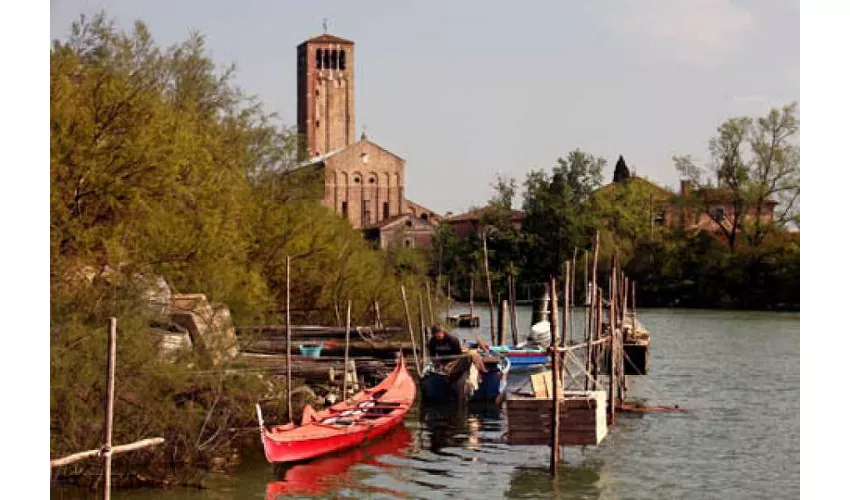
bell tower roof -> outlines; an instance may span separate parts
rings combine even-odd
[[[354,42],[326,33],[325,33],[304,41],[301,45],[312,43],[334,43],[350,45],[354,45]]]

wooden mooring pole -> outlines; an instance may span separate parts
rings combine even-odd
[[[516,309],[516,277],[513,263],[511,261],[509,275],[510,279],[509,284],[510,316],[512,337],[512,345],[518,345],[518,331]]]
[[[609,287],[609,333],[610,345],[608,397],[608,420],[610,426],[615,423],[615,412],[614,408],[615,402],[615,390],[616,370],[615,370],[617,358],[616,353],[616,322],[617,282],[617,274],[616,267],[612,265],[611,281]]]
[[[107,392],[105,404],[105,443],[103,449],[103,453],[104,467],[103,471],[104,487],[104,499],[109,500],[111,488],[111,474],[112,438],[114,407],[115,377],[116,345],[117,321],[115,317],[109,318],[108,345],[107,374]]]
[[[426,351],[427,347],[426,332],[427,327],[425,323],[425,319],[423,305],[423,300],[420,294],[419,297],[419,313],[421,350],[422,356],[421,355],[422,368],[423,372],[427,361],[426,362],[427,356]],[[430,307],[430,300],[429,305]]]
[[[429,325],[433,325],[435,321],[431,296],[430,282],[426,280],[426,287],[427,299],[429,315]]]
[[[591,344],[594,336],[594,329],[596,332],[596,339],[600,338],[601,320],[601,293],[598,293],[597,282],[597,275],[599,248],[599,240],[600,234],[597,229],[594,245],[594,252],[591,279],[591,312],[590,316],[591,320],[589,327],[588,346],[587,354],[588,358],[587,365],[588,372],[592,372],[593,376],[593,390],[597,389],[596,379],[597,373],[597,365],[595,357],[596,348],[592,348]],[[589,383],[586,383],[586,391],[588,388]]]
[[[498,318],[498,334],[497,345],[505,345],[506,341],[507,324],[509,320],[508,305],[508,300],[501,300]]]
[[[552,404],[551,409],[551,424],[550,422],[551,436],[550,473],[554,478],[557,474],[557,467],[559,460],[560,445],[559,444],[559,429],[560,415],[559,406],[561,395],[560,381],[561,377],[560,360],[560,354],[558,351],[559,342],[557,282],[553,277],[550,281],[552,311],[551,318],[551,334],[552,336],[550,350],[551,354]]]
[[[290,313],[290,256],[286,255],[285,260],[286,274],[285,278],[286,282],[285,297],[286,335],[286,343],[287,387],[287,409],[290,422],[294,422],[294,416],[292,406],[292,382],[291,357],[292,343]]]
[[[422,374],[418,357],[415,337],[412,323],[405,289],[403,285],[401,285],[401,291],[405,313],[411,341],[411,347],[414,357],[414,363],[418,374],[421,376]]]
[[[348,391],[349,357],[350,332],[351,328],[351,308],[352,304],[351,300],[347,300],[346,320],[345,343],[344,357],[343,380],[343,385],[342,400],[344,401],[348,399]]]
[[[489,307],[489,311],[491,340],[491,344],[496,344],[497,342],[495,328],[494,306],[488,261],[487,238],[487,231],[482,231],[485,276],[487,288]]]
[[[472,275],[470,275],[470,285],[469,292],[470,290],[469,307],[469,312],[471,318],[474,314],[474,279]]]
[[[565,261],[564,293],[564,307],[562,333],[560,341],[561,347],[565,347],[567,343],[568,337],[573,336],[569,326],[570,316],[569,312],[570,308],[570,302],[571,270],[571,265],[570,261]]]

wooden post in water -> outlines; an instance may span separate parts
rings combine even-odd
[[[636,282],[633,281],[632,284],[632,328],[633,334],[636,333],[636,324],[637,322],[636,317],[637,313],[636,308]]]
[[[285,327],[286,333],[286,342],[287,386],[287,409],[290,422],[294,421],[292,405],[292,369],[291,371],[292,359],[291,355],[292,343],[290,313],[290,277],[291,265],[290,255],[285,257],[286,274],[285,279],[285,309],[286,323]]]
[[[430,319],[429,325],[433,325],[435,321],[434,320],[434,315],[432,302],[431,295],[430,282],[426,280],[426,289],[428,306],[429,316],[429,321]]]
[[[508,300],[502,300],[500,306],[499,315],[498,344],[499,346],[505,345],[506,341],[506,337],[507,325],[509,319],[508,306]]]
[[[584,272],[583,279],[585,290],[584,289],[585,295],[585,304],[589,305],[591,301],[590,297],[588,293],[590,284],[588,273],[588,252],[585,248],[584,261]],[[587,324],[584,326],[587,328]]]
[[[511,331],[512,331],[512,345],[516,346],[518,343],[518,333],[516,309],[516,277],[513,262],[510,262],[510,282],[509,290]]]
[[[616,267],[612,264],[611,282],[609,286],[609,334],[610,340],[609,379],[608,407],[610,424],[615,424],[615,388],[616,372],[615,368],[617,360],[616,357],[616,317],[617,275]]]
[[[592,341],[593,337],[600,338],[600,329],[601,295],[598,294],[597,279],[598,258],[599,250],[599,240],[600,234],[598,229],[595,236],[593,262],[591,278],[591,321],[589,327],[590,333],[588,337],[588,352],[587,354],[591,361],[589,361],[589,369],[592,369],[593,377],[593,390],[597,390],[597,363],[595,357],[597,349],[592,346]]]
[[[551,437],[550,473],[554,476],[556,474],[560,448],[559,445],[559,404],[561,389],[559,384],[561,372],[559,364],[559,355],[558,351],[559,341],[559,326],[557,282],[555,278],[550,278],[551,302],[552,306],[551,321],[550,325],[551,329],[551,343],[550,347],[551,359],[552,396]]]
[[[590,284],[586,282],[585,301],[585,339],[586,343],[585,362],[585,391],[590,390],[590,378],[589,374],[591,373],[593,326],[592,322],[594,306],[595,292],[590,288]]]
[[[423,301],[421,295],[419,295],[419,317],[421,349],[422,354],[421,359],[423,372],[426,362],[426,335],[425,312],[424,314]]]
[[[411,347],[413,352],[414,358],[414,363],[418,373],[421,377],[421,371],[418,354],[417,353],[416,341],[415,337],[412,323],[410,315],[408,303],[404,286],[401,284],[401,290],[406,319],[409,331],[411,343]]]
[[[622,326],[625,326],[625,321],[628,309],[628,289],[629,281],[627,277],[624,277],[623,296],[623,310],[621,314],[621,320]]]
[[[469,312],[471,318],[474,314],[474,279],[472,275],[470,275],[470,287]]]
[[[569,323],[570,317],[569,313],[570,305],[570,299],[571,269],[569,261],[565,261],[564,295],[564,306],[562,334],[560,341],[560,344],[563,348],[567,343],[568,334],[571,338],[572,333],[569,327]]]
[[[348,391],[347,393],[348,385],[349,361],[349,347],[350,341],[351,319],[351,300],[347,300],[346,320],[345,343],[344,358],[343,381],[343,386],[342,399],[343,401],[348,399]]]
[[[552,348],[550,346],[552,371],[552,398],[550,427],[551,433],[550,474],[554,477],[557,475],[557,467],[559,460],[560,445],[559,442],[559,434],[560,412],[559,405],[561,397],[560,377],[559,354],[557,350],[557,344],[553,343]]]
[[[552,309],[550,326],[551,334],[551,347],[559,347],[559,334],[560,334],[558,322],[559,322],[558,311],[559,306],[558,301],[557,282],[555,278],[550,278],[549,288],[551,289],[551,305]]]
[[[570,343],[572,343],[575,332],[575,321],[576,317],[575,304],[575,295],[576,281],[577,247],[574,247],[574,251],[571,268],[572,272],[570,282],[570,292],[569,290],[571,312],[570,333]]]
[[[596,341],[602,339],[603,305],[603,296],[602,289],[598,288],[596,292],[595,337]],[[602,347],[601,345],[594,347],[593,366],[594,390],[598,390],[598,381],[600,364],[599,359]]]
[[[488,262],[487,238],[486,229],[482,233],[485,277],[486,281],[489,306],[490,329],[491,337],[491,344],[495,344],[496,342],[494,306]]]
[[[115,377],[116,349],[117,319],[113,317],[109,319],[108,330],[107,385],[107,392],[105,402],[105,423],[104,427],[105,439],[103,449],[103,459],[104,499],[109,500],[111,492],[111,468],[112,446],[112,438],[114,407]]]

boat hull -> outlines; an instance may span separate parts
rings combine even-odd
[[[335,436],[318,439],[288,442],[282,442],[267,440],[264,447],[267,460],[272,463],[295,462],[307,460],[360,445],[370,440],[383,435],[402,423],[404,415],[388,422],[380,427],[358,431],[339,436]]]
[[[511,361],[504,358],[498,363],[485,363],[488,369],[480,378],[476,389],[464,396],[461,387],[462,383],[452,382],[447,375],[432,371],[425,374],[420,381],[420,386],[423,400],[429,402],[452,402],[464,400],[481,401],[493,401],[505,392],[507,384],[507,378],[511,365]]]
[[[511,362],[513,368],[538,365],[547,364],[549,360],[549,355],[547,351],[543,349],[514,349],[508,346],[493,346],[491,350],[507,357]]]

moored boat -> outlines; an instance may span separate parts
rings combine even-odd
[[[334,485],[345,482],[352,483],[353,466],[360,464],[372,467],[391,467],[380,457],[403,457],[413,442],[413,437],[410,431],[403,426],[399,426],[367,444],[302,463],[282,465],[280,479],[267,484],[266,500],[272,500],[300,495],[320,496],[328,493]],[[368,493],[398,496],[396,491],[376,487]]]
[[[543,365],[547,364],[549,360],[549,355],[548,350],[542,347],[528,347],[522,348],[507,346],[491,346],[489,350],[503,355],[509,359],[513,368],[516,369],[524,367]]]
[[[401,423],[415,398],[416,385],[407,370],[404,358],[400,355],[395,368],[382,382],[322,411],[315,411],[309,404],[305,407],[300,426],[292,424],[267,427],[263,424],[262,414],[258,404],[257,409],[265,455],[268,461],[274,463],[302,461],[355,446],[386,433]]]
[[[426,365],[420,382],[423,400],[431,402],[470,401],[491,401],[495,400],[504,394],[511,365],[511,361],[504,356],[482,356],[481,360],[485,369],[482,374],[475,366],[470,355],[465,355],[438,367],[433,361]]]

